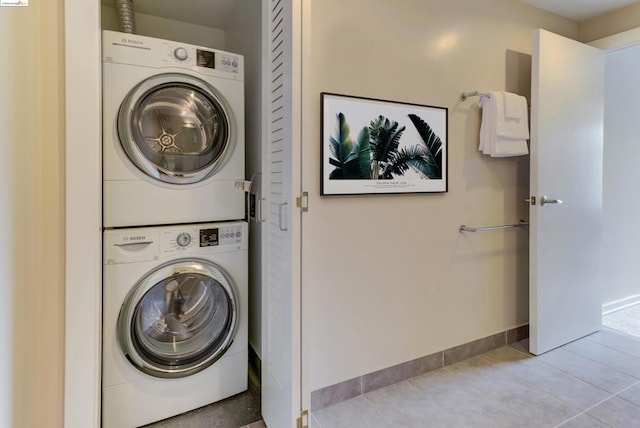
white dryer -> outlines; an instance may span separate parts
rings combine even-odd
[[[108,31],[103,31],[103,224],[105,228],[203,222],[240,219],[244,218],[244,194],[243,183],[245,172],[244,96],[243,57],[233,53],[142,36]]]
[[[167,418],[217,401],[246,390],[248,385],[247,295],[248,291],[247,256],[247,222],[226,222],[206,224],[106,230],[104,234],[102,418],[104,428],[131,428]]]

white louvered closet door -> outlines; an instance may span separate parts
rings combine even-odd
[[[295,427],[296,420],[300,413],[300,339],[301,335],[300,274],[300,212],[295,206],[295,198],[300,191],[301,71],[301,0],[266,0],[263,4],[263,109],[264,131],[263,144],[263,174],[264,193],[267,199],[268,214],[263,232],[263,253],[262,382],[262,413],[268,428],[282,428]]]

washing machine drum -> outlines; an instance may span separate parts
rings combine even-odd
[[[184,260],[161,266],[144,277],[129,292],[122,306],[118,320],[118,335],[122,349],[130,362],[138,369],[154,377],[171,378],[188,376],[207,368],[222,356],[232,343],[238,320],[237,295],[229,276],[217,265],[203,260]]]
[[[224,166],[234,149],[236,137],[236,127],[232,109],[223,95],[214,87],[202,80],[192,76],[173,73],[155,75],[143,81],[128,93],[120,107],[117,120],[117,126],[120,143],[127,156],[138,169],[151,178],[165,183],[181,185],[200,182],[212,176]]]

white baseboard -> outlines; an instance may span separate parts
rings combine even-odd
[[[636,294],[622,299],[606,303],[602,305],[602,311],[603,315],[604,315],[626,308],[640,303],[640,294]]]

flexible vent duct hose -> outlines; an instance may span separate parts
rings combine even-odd
[[[133,0],[115,0],[115,6],[119,21],[120,32],[131,33],[136,33],[136,28],[134,11],[133,6]]]

